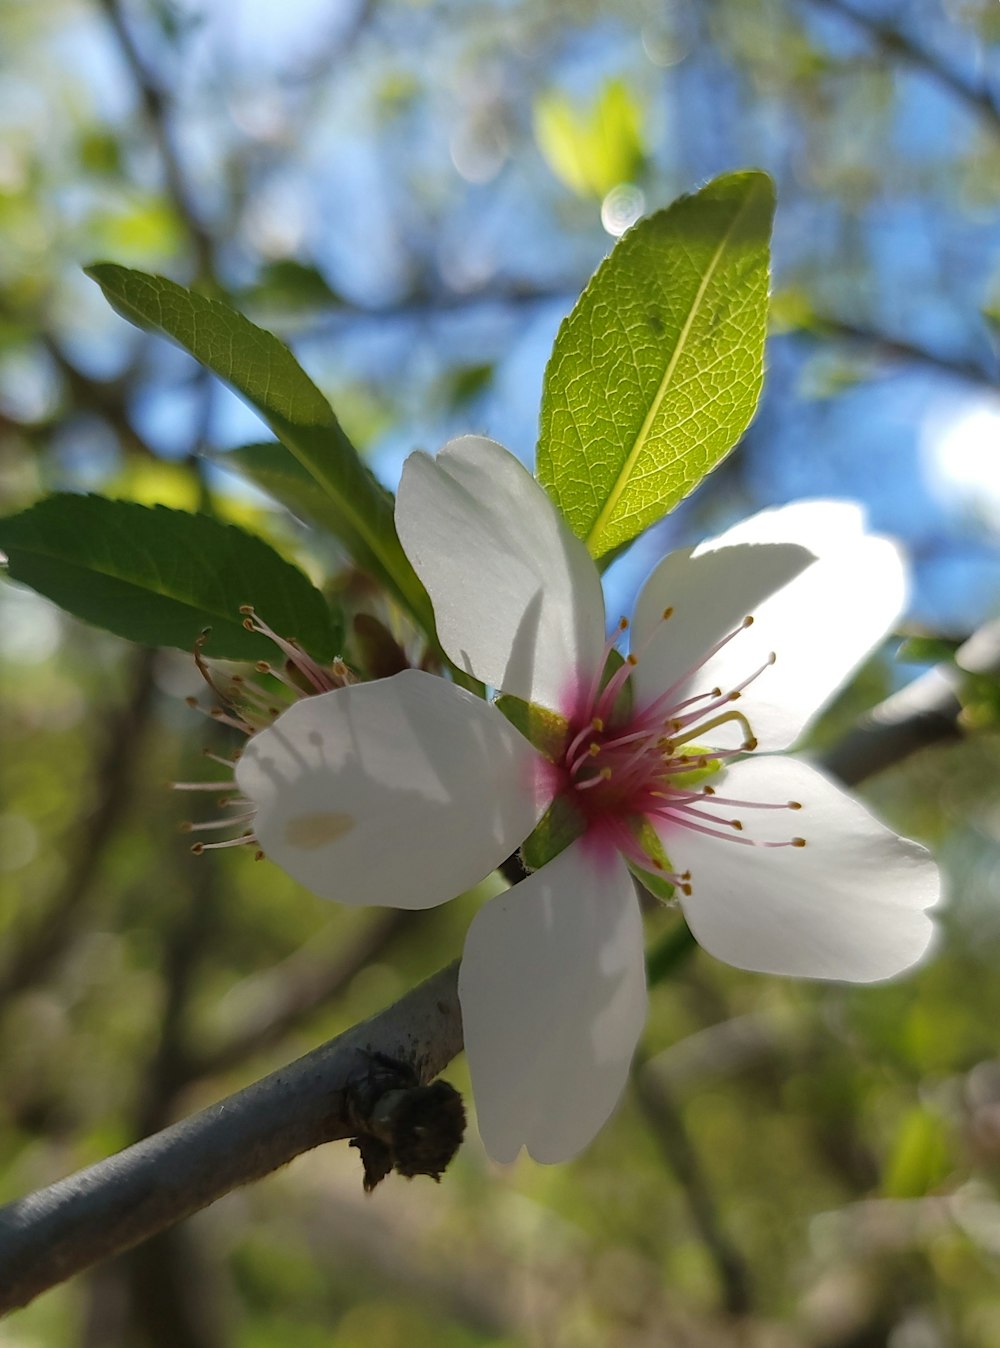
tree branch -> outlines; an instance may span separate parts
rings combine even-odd
[[[982,119],[994,133],[1000,133],[1000,104],[985,84],[971,82],[902,30],[844,0],[808,0],[814,7],[826,9],[843,17],[863,31],[889,55],[897,56],[909,65],[927,75],[954,95]]]
[[[463,1047],[455,963],[440,971],[381,1013],[230,1097],[66,1179],[0,1209],[0,1313],[28,1304],[37,1294],[94,1263],[125,1250],[209,1204],[238,1186],[262,1178],[317,1145],[377,1128],[388,1097],[400,1094],[398,1087],[378,1094],[370,1088],[380,1058],[411,1066],[421,1084],[432,1080]]]

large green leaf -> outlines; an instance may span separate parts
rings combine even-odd
[[[625,235],[597,272],[559,331],[545,377],[537,465],[539,478],[571,526],[597,558],[630,541],[687,495],[735,444],[753,416],[761,389],[768,288],[769,241],[774,205],[772,182],[763,172],[749,171],[724,176],[641,221]]]
[[[278,634],[295,638],[317,659],[328,660],[338,653],[341,634],[323,597],[303,574],[260,538],[208,516],[98,497],[65,494],[50,497],[20,514],[0,519],[0,547],[8,556],[9,574],[76,616],[137,643],[191,649],[202,630],[211,627],[204,653],[219,658],[250,660],[275,657],[275,649],[266,638],[244,630],[240,607],[249,603]]]
[[[429,602],[400,545],[395,532],[391,497],[374,478],[342,429],[330,405],[287,348],[272,334],[260,328],[224,303],[189,290],[169,280],[103,262],[87,268],[87,273],[99,284],[113,307],[135,325],[171,338],[214,373],[229,383],[258,413],[306,471],[325,500],[321,516],[358,562],[383,578],[425,626],[432,630]]]

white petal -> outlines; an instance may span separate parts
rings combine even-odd
[[[539,818],[546,800],[534,790],[535,752],[495,708],[443,679],[410,669],[387,679],[351,686],[300,700],[249,742],[235,770],[238,787],[257,806],[255,833],[266,855],[317,895],[351,905],[383,905],[416,910],[447,901],[480,881],[521,843]]]
[[[844,502],[812,501],[762,512],[696,549],[686,571],[669,558],[652,575],[640,600],[642,619],[636,623],[636,637],[651,627],[666,605],[676,604],[670,593],[677,584],[683,604],[701,604],[713,619],[703,618],[698,633],[703,649],[692,652],[672,617],[651,649],[676,641],[684,656],[668,661],[668,682],[728,631],[732,631],[747,614],[755,621],[705,664],[685,692],[734,687],[764,665],[773,651],[777,659],[744,691],[739,705],[763,750],[786,749],[899,617],[906,600],[905,568],[898,550],[890,540],[863,532],[860,508]],[[652,670],[639,667],[637,688],[654,696]],[[807,568],[793,564],[794,548],[805,548],[817,558]],[[780,578],[782,553],[791,564],[784,584]]]
[[[642,924],[635,892],[624,864],[616,857],[601,862],[589,856],[585,845],[577,842],[525,881],[483,906],[468,933],[459,980],[465,1039],[481,1136],[488,1152],[496,1161],[511,1162],[523,1144],[535,1159],[548,1164],[571,1158],[589,1143],[613,1111],[626,1084],[630,1062],[647,1014]]]
[[[571,709],[579,682],[588,682],[596,671],[604,641],[603,597],[598,572],[582,543],[569,530],[540,486],[514,456],[493,441],[471,435],[449,442],[435,458],[416,452],[405,463],[397,497],[396,524],[405,551],[431,596],[441,642],[452,661],[490,686],[565,713]]]
[[[696,940],[715,957],[737,967],[766,973],[866,982],[892,977],[915,963],[928,949],[934,927],[925,911],[939,900],[939,871],[924,847],[891,833],[860,804],[808,764],[787,757],[753,758],[737,764],[712,781],[718,794],[744,801],[771,803],[801,802],[801,810],[764,810],[735,806],[719,807],[719,819],[738,818],[744,823],[741,837],[761,842],[805,838],[806,847],[750,847],[729,839],[715,839],[672,824],[658,829],[674,867],[691,870],[692,894],[681,901]]]

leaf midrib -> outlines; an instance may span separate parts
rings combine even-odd
[[[683,353],[701,303],[709,285],[717,270],[724,251],[741,219],[751,206],[756,190],[754,187],[747,195],[720,240],[696,292],[653,400],[608,497],[584,541],[593,556],[595,544],[605,530],[630,479],[632,469],[642,450],[670,385],[674,373]]]

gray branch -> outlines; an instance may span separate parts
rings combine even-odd
[[[364,1132],[366,1120],[359,1117],[359,1101],[368,1099],[366,1112],[376,1121],[383,1099],[366,1091],[378,1056],[411,1065],[420,1083],[429,1082],[463,1049],[455,963],[440,971],[384,1011],[243,1090],[93,1166],[0,1209],[0,1313],[24,1306],[41,1292],[93,1264],[124,1251],[204,1207],[238,1186],[260,1179],[319,1144]]]

